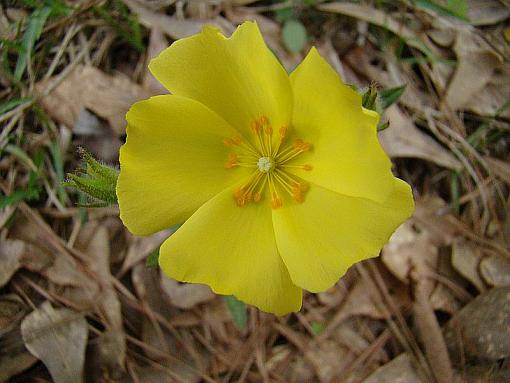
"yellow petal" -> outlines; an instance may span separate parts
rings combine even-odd
[[[224,165],[228,157],[228,148],[223,144],[223,140],[238,133],[222,119],[203,105],[195,101],[178,96],[165,95],[155,97],[134,104],[126,116],[128,123],[126,144],[121,148],[120,155],[121,170],[117,186],[117,193],[120,210],[120,217],[128,229],[135,234],[146,235],[182,222],[204,203],[216,194],[245,176],[246,169],[225,169]]]
[[[192,98],[206,105],[221,116],[250,140],[249,123],[265,114],[276,129],[280,126],[289,123],[292,105],[290,83],[286,72],[266,45],[255,22],[244,22],[233,34],[230,38],[225,38],[219,30],[213,27],[205,27],[202,32],[196,35],[176,41],[149,64],[149,68],[155,77],[172,93]]]
[[[311,185],[305,200],[302,204],[288,203],[281,208],[273,211],[273,221],[278,249],[289,271],[292,280],[296,285],[313,292],[323,291],[335,284],[351,265],[366,258],[377,256],[380,250],[395,230],[415,210],[410,187],[405,182],[395,178],[393,183],[394,187],[385,201],[378,203],[364,198],[343,196],[316,185]]]
[[[353,90],[342,82],[339,76],[325,61],[313,47],[307,56],[290,76],[294,94],[294,107],[292,124],[295,135],[313,144],[313,150],[297,158],[294,162],[312,164],[313,170],[308,172],[296,171],[296,174],[311,182],[342,194],[367,198],[377,201],[383,201],[392,190],[393,178],[391,171],[391,162],[381,148],[376,135],[376,128],[378,121],[378,113],[364,110],[361,106],[361,97]]]
[[[233,198],[233,190],[227,189],[202,206],[187,222],[161,246],[159,262],[165,274],[179,281],[208,284],[216,293],[228,295],[232,294],[241,300],[256,306],[262,310],[280,315],[299,310],[301,306],[301,290],[291,282],[288,272],[277,251],[271,217],[271,210],[267,203],[250,204],[241,208],[236,205]]]

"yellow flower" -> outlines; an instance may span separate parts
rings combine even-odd
[[[324,291],[333,285],[354,262],[377,255],[392,233],[411,213],[414,207],[410,187],[391,174],[391,163],[379,145],[376,133],[378,114],[362,108],[360,95],[345,85],[314,48],[289,76],[265,44],[255,22],[246,22],[240,26],[230,38],[225,38],[216,28],[206,27],[201,33],[175,42],[149,64],[150,71],[172,93],[136,103],[127,114],[127,143],[122,147],[120,157],[121,168],[117,189],[121,219],[130,231],[139,235],[147,235],[183,222],[183,226],[162,244],[160,251],[160,266],[165,274],[180,281],[209,284],[216,293],[232,295],[263,310],[281,315],[301,308],[302,288],[312,292]]]

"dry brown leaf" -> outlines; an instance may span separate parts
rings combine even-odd
[[[452,245],[452,266],[464,277],[472,283],[480,291],[485,291],[485,286],[480,276],[479,269],[480,262],[483,255],[480,248],[462,239],[456,239]]]
[[[480,262],[480,273],[485,282],[491,286],[497,287],[508,286],[510,285],[510,260],[506,257],[495,255],[490,256],[486,257]]]
[[[386,116],[390,123],[390,127],[379,133],[380,142],[383,148],[390,157],[406,157],[419,158],[433,162],[437,164],[451,169],[460,170],[462,167],[461,163],[447,150],[437,143],[433,138],[418,130],[411,119],[396,105],[392,105],[386,112]]]
[[[150,236],[146,237],[141,237],[133,236],[126,256],[121,269],[121,273],[125,272],[131,268],[136,264],[146,258],[149,254],[160,246],[165,239],[172,235],[175,230],[169,230],[171,229],[162,231]]]
[[[457,36],[454,48],[457,58],[457,66],[452,79],[447,89],[445,97],[448,104],[452,109],[456,110],[465,107],[475,94],[480,93],[489,82],[495,70],[501,66],[502,59],[484,40],[475,33],[465,30],[459,30]]]
[[[199,284],[182,284],[173,279],[167,277],[161,274],[161,285],[163,290],[168,297],[171,303],[175,306],[182,309],[189,309],[197,305],[211,300],[215,298],[215,295],[207,285]]]
[[[37,309],[26,317],[21,324],[21,331],[24,343],[29,351],[46,365],[55,383],[83,382],[83,370],[88,333],[87,323],[83,315],[68,309],[54,309],[47,300]]]
[[[117,368],[122,369],[124,365],[126,348],[125,337],[123,330],[123,322],[121,309],[121,305],[114,286],[112,282],[113,277],[110,272],[110,243],[107,229],[96,221],[89,221],[82,229],[76,241],[76,248],[81,250],[87,257],[86,261],[89,270],[95,277],[99,286],[98,293],[93,295],[94,302],[93,303],[96,311],[105,322],[106,328],[104,339],[107,339],[108,349],[115,348],[105,359],[108,368],[113,369]]]
[[[422,381],[419,377],[414,367],[408,354],[405,353],[400,355],[378,369],[366,379],[362,383],[422,383]]]
[[[510,63],[505,62],[499,70],[495,72],[484,89],[479,92],[474,93],[472,98],[468,102],[465,107],[466,109],[483,116],[493,116],[497,114],[504,118],[510,118],[510,108],[507,107],[502,110],[503,106],[507,103],[510,98]]]
[[[434,244],[438,246],[449,245],[458,237],[458,229],[450,220],[451,216],[446,202],[439,197],[430,195],[420,198],[415,201],[416,208],[413,217],[420,228],[422,228],[426,230]]]
[[[20,260],[23,254],[24,250],[24,244],[22,241],[14,240],[2,240],[0,243],[0,287],[4,286],[21,266],[21,262]]]
[[[118,136],[109,128],[107,124],[98,118],[95,114],[90,112],[86,109],[82,109],[74,126],[71,132],[77,136],[73,143],[75,145],[84,147],[93,154],[96,158],[100,158],[102,161],[113,162],[118,162],[119,149],[122,143]],[[71,134],[68,129],[61,129],[61,131]]]
[[[421,275],[430,273],[436,270],[438,261],[438,248],[431,240],[429,234],[425,231],[417,232],[414,228],[411,220],[400,226],[392,236],[389,242],[382,250],[382,261],[391,272],[400,280],[405,283],[410,283],[410,274],[412,271]]]
[[[26,349],[21,339],[20,328],[20,322],[29,310],[27,306],[19,296],[12,294],[0,296],[0,382],[6,382],[13,376],[23,372],[37,362],[37,359],[30,354]]]
[[[373,7],[366,5],[361,5],[352,3],[340,2],[331,2],[333,3],[320,4],[317,8],[322,11],[338,13],[359,19],[379,26],[385,28],[398,35],[404,38],[417,40],[417,36],[414,31],[413,31],[403,24],[399,22],[389,15],[382,11]]]
[[[498,23],[504,20],[510,16],[510,8],[501,1],[499,0],[467,0],[468,9],[467,14],[470,24],[479,26],[482,25],[489,25]]]
[[[487,164],[492,172],[497,176],[510,185],[510,163],[491,157],[485,156],[484,159]]]
[[[349,349],[338,344],[337,342],[328,339],[320,342],[313,342],[306,350],[304,355],[305,355],[306,360],[312,364],[318,376],[321,383],[332,382],[338,372],[345,368],[352,362],[355,357],[355,355],[349,352]]]
[[[124,3],[129,7],[132,12],[138,16],[138,19],[141,24],[148,28],[158,27],[162,31],[174,40],[180,39],[200,32],[205,25],[214,25],[220,28],[225,33],[229,35],[233,32],[234,26],[225,19],[219,16],[211,20],[193,19],[181,19],[174,16],[168,16],[163,13],[156,13],[145,7],[142,3],[135,0],[124,0]]]
[[[83,109],[88,109],[103,119],[107,120],[115,133],[121,135],[125,133],[125,114],[134,102],[151,96],[148,92],[125,76],[120,74],[113,76],[108,75],[95,67],[78,65],[49,95],[41,99],[41,104],[52,118],[70,128],[74,127]],[[48,81],[54,81],[52,79],[36,84],[36,90],[43,91]]]

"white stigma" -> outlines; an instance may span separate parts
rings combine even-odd
[[[268,173],[274,166],[274,161],[272,158],[268,157],[262,157],[258,159],[257,165],[259,170],[263,173]]]

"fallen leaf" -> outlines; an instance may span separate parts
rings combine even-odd
[[[20,260],[23,254],[24,248],[24,244],[22,241],[14,240],[2,240],[0,243],[0,287],[3,287],[11,278],[14,274],[21,266]]]
[[[437,143],[433,138],[417,129],[411,118],[406,115],[397,105],[393,105],[385,111],[385,115],[390,122],[390,127],[386,129],[378,134],[381,145],[387,154],[391,157],[405,157],[420,158],[437,164],[444,167],[456,170],[460,170],[462,167],[461,163],[447,150]]]
[[[421,383],[423,382],[419,377],[414,367],[408,354],[405,353],[398,356],[388,363],[379,368],[361,383]]]
[[[497,114],[501,117],[506,119],[510,118],[510,107],[503,108],[510,98],[510,63],[505,62],[493,75],[489,80],[486,86],[480,91],[473,94],[471,99],[466,103],[465,108],[479,115],[492,117]]]
[[[484,258],[480,263],[480,273],[485,282],[491,286],[498,287],[506,286],[510,285],[510,261],[507,257],[496,255],[492,255]]]
[[[451,245],[454,240],[458,237],[458,228],[450,220],[452,217],[449,212],[450,210],[446,202],[439,197],[431,195],[427,195],[415,201],[415,211],[413,218],[421,228],[427,231],[433,243],[437,246]]]
[[[500,67],[502,59],[481,37],[474,33],[466,30],[459,30],[457,36],[454,48],[457,58],[457,66],[453,76],[448,86],[445,97],[446,101],[451,108],[455,110],[463,108],[472,98],[476,94],[482,91],[492,77],[495,70]]]
[[[124,0],[124,2],[130,9],[133,13],[137,15],[140,23],[149,29],[154,27],[158,28],[174,40],[180,39],[200,32],[205,25],[214,25],[220,28],[222,32],[229,35],[234,31],[234,26],[225,19],[219,16],[213,19],[208,20],[198,19],[181,19],[174,16],[168,16],[163,13],[156,13],[147,8],[141,3],[134,0]]]
[[[483,255],[481,252],[480,248],[462,239],[457,239],[452,245],[452,265],[459,273],[473,284],[479,291],[485,291],[485,286],[480,276],[479,267]]]
[[[438,248],[431,240],[429,234],[425,231],[418,232],[414,229],[412,221],[407,221],[397,229],[390,239],[387,245],[382,249],[382,261],[391,272],[395,276],[404,283],[410,283],[410,274],[412,271],[421,275],[425,275],[436,270],[438,261]]]
[[[87,323],[83,315],[64,308],[55,310],[48,300],[24,319],[21,325],[21,331],[24,343],[29,351],[46,365],[55,383],[83,382],[83,370],[88,332]]]
[[[119,74],[111,76],[92,66],[78,65],[50,94],[41,99],[41,104],[50,117],[70,128],[74,127],[83,109],[88,109],[103,119],[107,120],[114,132],[118,135],[124,134],[126,122],[124,116],[132,104],[136,101],[149,97],[150,93],[139,85],[133,82],[126,76]],[[55,79],[51,79],[37,84],[35,89],[41,92],[45,89],[47,83]]]
[[[97,116],[86,109],[82,109],[79,114],[76,124],[72,128],[72,132],[77,136],[73,143],[75,146],[82,146],[92,153],[95,157],[107,162],[117,162],[118,160],[119,150],[122,143],[118,136],[111,130],[105,122],[100,120]],[[62,130],[68,132],[67,128]]]
[[[215,295],[207,285],[199,284],[194,284],[180,283],[173,279],[167,277],[161,274],[161,285],[163,290],[168,297],[171,303],[175,306],[182,309],[189,309],[197,305],[211,300],[215,298]]]
[[[12,294],[0,296],[0,368],[0,382],[7,382],[11,377],[24,371],[37,362],[37,358],[33,357],[28,351],[21,340],[20,323],[29,310],[27,306],[19,296]]]
[[[510,185],[510,164],[507,162],[491,157],[485,156],[484,159],[487,164],[492,172],[501,179]]]
[[[497,24],[510,16],[510,8],[499,0],[467,0],[468,9],[467,13],[470,24],[477,26]]]
[[[172,235],[175,230],[170,229],[162,231],[150,236],[145,237],[131,236],[132,239],[122,266],[121,269],[121,274],[125,273],[128,270],[134,266],[134,265],[143,260],[153,251],[159,247],[165,239]]]
[[[110,242],[107,229],[97,221],[89,221],[82,229],[76,241],[75,247],[83,252],[87,257],[86,262],[89,270],[94,275],[99,286],[98,292],[92,296],[94,300],[93,306],[100,318],[104,320],[106,329],[101,338],[107,343],[108,347],[105,347],[108,351],[103,359],[106,369],[113,371],[124,367],[126,348],[121,306],[118,296],[112,281],[113,277],[110,272]]]
[[[338,13],[359,19],[387,29],[395,34],[407,39],[417,41],[418,39],[414,31],[410,29],[405,25],[396,20],[391,16],[387,14],[383,11],[370,6],[351,3],[339,2],[333,2],[331,3],[322,4],[316,7],[322,11]]]

